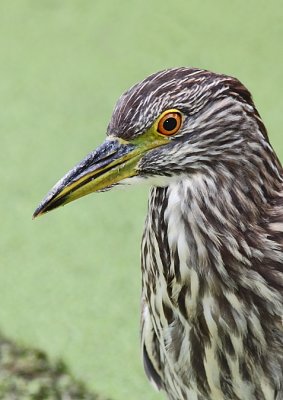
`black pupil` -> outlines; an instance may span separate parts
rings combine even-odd
[[[166,119],[163,124],[163,128],[167,131],[172,131],[176,128],[177,124],[177,122],[175,118],[171,117],[167,119]]]

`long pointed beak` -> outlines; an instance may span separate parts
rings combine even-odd
[[[107,189],[122,180],[137,175],[136,167],[144,151],[140,145],[133,144],[118,138],[108,138],[102,145],[88,155],[78,164],[65,175],[51,190],[42,201],[34,213],[33,218],[59,207],[88,194],[94,192]]]

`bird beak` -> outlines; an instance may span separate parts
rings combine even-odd
[[[33,218],[73,201],[90,193],[105,190],[124,179],[132,177],[138,174],[137,166],[144,153],[150,149],[165,144],[163,138],[156,138],[153,140],[140,140],[139,138],[130,142],[124,140],[116,137],[108,137],[102,145],[88,155],[78,164],[65,175],[51,190],[42,201],[33,214]]]

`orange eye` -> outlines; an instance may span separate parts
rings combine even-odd
[[[182,121],[182,115],[178,112],[168,112],[162,117],[158,123],[157,131],[162,134],[165,135],[169,136],[173,135],[177,133],[181,127]]]

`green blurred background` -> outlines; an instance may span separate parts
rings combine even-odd
[[[55,181],[102,140],[115,102],[122,91],[151,73],[170,66],[196,66],[236,76],[252,91],[257,106],[269,131],[272,143],[283,158],[282,125],[283,120],[282,71],[283,64],[282,49],[283,32],[282,1],[168,1],[14,0],[2,0],[0,4],[0,70],[1,206],[0,211],[1,229],[0,330],[18,342],[42,348],[54,359],[62,356],[77,377],[81,379],[93,390],[117,400],[160,399],[147,382],[142,369],[139,352],[139,309],[140,283],[139,248],[147,200],[147,188],[139,187],[125,191],[116,191],[90,196],[35,221],[30,220],[33,210]]]

